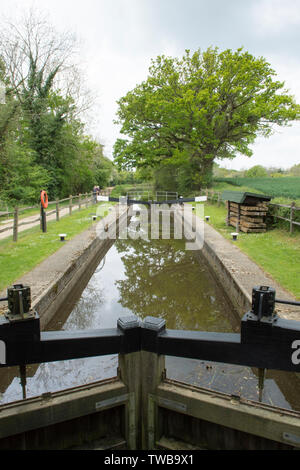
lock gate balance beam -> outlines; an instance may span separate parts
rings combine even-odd
[[[275,290],[270,287],[260,286],[253,289],[252,300],[252,310],[244,315],[241,322],[241,334],[174,330],[165,329],[165,320],[154,317],[148,317],[142,322],[136,316],[120,317],[116,328],[94,330],[41,332],[38,314],[30,310],[30,295],[27,287],[16,285],[9,292],[9,297],[16,300],[11,309],[0,321],[0,367],[48,362],[103,355],[134,352],[143,350],[160,354],[268,369],[300,372],[300,322],[280,318],[274,313],[275,297]]]

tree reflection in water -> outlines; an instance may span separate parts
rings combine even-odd
[[[195,252],[185,250],[185,242],[181,240],[154,240],[148,241],[140,239],[138,240],[118,240],[115,245],[120,254],[125,271],[125,279],[117,280],[116,284],[119,290],[120,297],[119,301],[123,307],[130,309],[134,314],[143,318],[148,315],[159,317],[165,319],[167,328],[176,329],[233,331],[229,321],[224,315],[224,299],[218,286],[213,282],[210,274],[204,262],[199,263]]]
[[[101,307],[103,305],[105,296],[103,287],[99,286],[99,283],[93,282],[95,278],[92,278],[91,283],[90,281],[83,292],[81,297],[75,305],[71,315],[68,318],[64,325],[63,330],[82,330],[91,328],[91,325],[97,325],[97,321],[98,311]]]
[[[166,320],[166,327],[170,329],[195,330],[225,332],[240,331],[240,321],[236,318],[226,297],[214,279],[200,252],[186,251],[184,240],[155,240],[147,241],[142,239],[134,240],[117,240],[115,246],[121,258],[124,272],[123,278],[115,281],[119,294],[119,302],[122,306],[143,319],[148,315],[162,318]],[[166,356],[167,377],[196,385],[230,393],[236,393],[253,400],[257,399],[257,378],[250,368],[206,361],[186,359]],[[265,381],[264,400],[268,403],[284,407],[290,407],[275,382],[270,378]]]
[[[225,295],[215,281],[199,252],[185,250],[185,240],[149,240],[128,238],[127,240],[118,239],[109,251],[104,268],[96,270],[73,309],[68,319],[61,326],[64,330],[98,328],[115,328],[119,317],[134,314],[143,319],[149,315],[165,319],[167,328],[174,329],[217,331],[230,332],[239,328],[240,321],[234,323],[234,315]],[[194,385],[215,389],[229,393],[235,393],[251,399],[257,399],[257,379],[251,369],[223,364],[208,363],[208,361],[193,360],[166,356],[167,376]],[[27,397],[34,396],[45,392],[63,389],[116,375],[118,360],[117,354],[99,357],[78,359],[40,365],[27,380]],[[290,407],[274,380],[270,377],[265,381],[264,401],[282,407]],[[1,403],[21,399],[20,377],[16,376],[2,396]],[[294,405],[298,403],[298,393],[295,389],[295,395],[289,392],[288,395]],[[287,382],[285,374],[283,379],[275,377],[286,386]]]

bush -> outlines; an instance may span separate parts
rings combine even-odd
[[[257,166],[254,166],[245,172],[244,176],[247,177],[253,178],[262,177],[267,177],[267,172],[265,168],[260,165],[255,165]]]

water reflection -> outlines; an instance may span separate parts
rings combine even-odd
[[[222,363],[215,363],[207,361],[189,360],[182,358],[167,357],[167,362],[168,376],[173,379],[189,383],[193,385],[223,392],[231,395],[232,394],[251,400],[258,401],[258,379],[254,371],[249,368],[241,366]],[[267,371],[264,385],[263,396],[263,402],[277,407],[289,409],[299,409],[297,406],[298,401],[297,397],[293,407],[287,400],[281,389],[279,388],[270,371]]]
[[[61,316],[56,325],[51,325],[51,329],[73,330],[115,327],[119,317],[135,314],[142,319],[149,315],[164,318],[168,329],[200,330],[226,332],[238,331],[240,323],[234,315],[226,297],[219,288],[199,253],[185,250],[185,243],[181,240],[129,240],[117,240],[101,262],[63,325],[59,324]],[[80,359],[37,365],[28,367],[27,390],[27,397],[36,396],[49,391],[55,391],[115,376],[117,372],[117,355]],[[246,398],[257,400],[258,395],[256,374],[250,368],[171,357],[166,357],[167,376],[194,385],[230,393],[238,394]],[[275,376],[268,372],[262,401],[281,407],[299,409],[297,389],[291,387],[286,395],[281,391],[290,384],[280,373]],[[22,399],[19,377],[15,377],[3,394],[1,403]]]
[[[185,244],[182,240],[120,241],[115,244],[120,255],[124,268],[125,278],[116,281],[122,306],[143,319],[148,315],[156,316],[165,319],[167,328],[176,329],[210,330],[214,328],[218,331],[232,331],[232,326],[224,314],[224,299],[210,276],[204,263],[199,264],[194,252],[185,250]]]
[[[51,323],[51,329],[74,330],[104,328],[116,327],[117,318],[132,313],[128,310],[123,308],[118,301],[118,289],[114,282],[124,275],[123,264],[115,247],[113,245],[107,255],[103,269],[97,269],[84,290],[69,316],[62,326],[57,318],[57,326]],[[117,355],[78,359],[42,364],[38,366],[27,366],[27,397],[37,396],[48,391],[52,392],[102,379],[108,378],[116,375],[117,367]],[[8,388],[2,393],[1,404],[21,399],[22,397],[19,377],[15,376]]]

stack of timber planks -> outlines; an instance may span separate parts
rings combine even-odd
[[[268,205],[264,202],[258,202],[254,205],[239,204],[231,201],[227,201],[227,205],[229,220],[228,219],[229,225],[233,226],[246,233],[253,232],[257,233],[266,231],[266,224],[264,221],[268,211]]]

